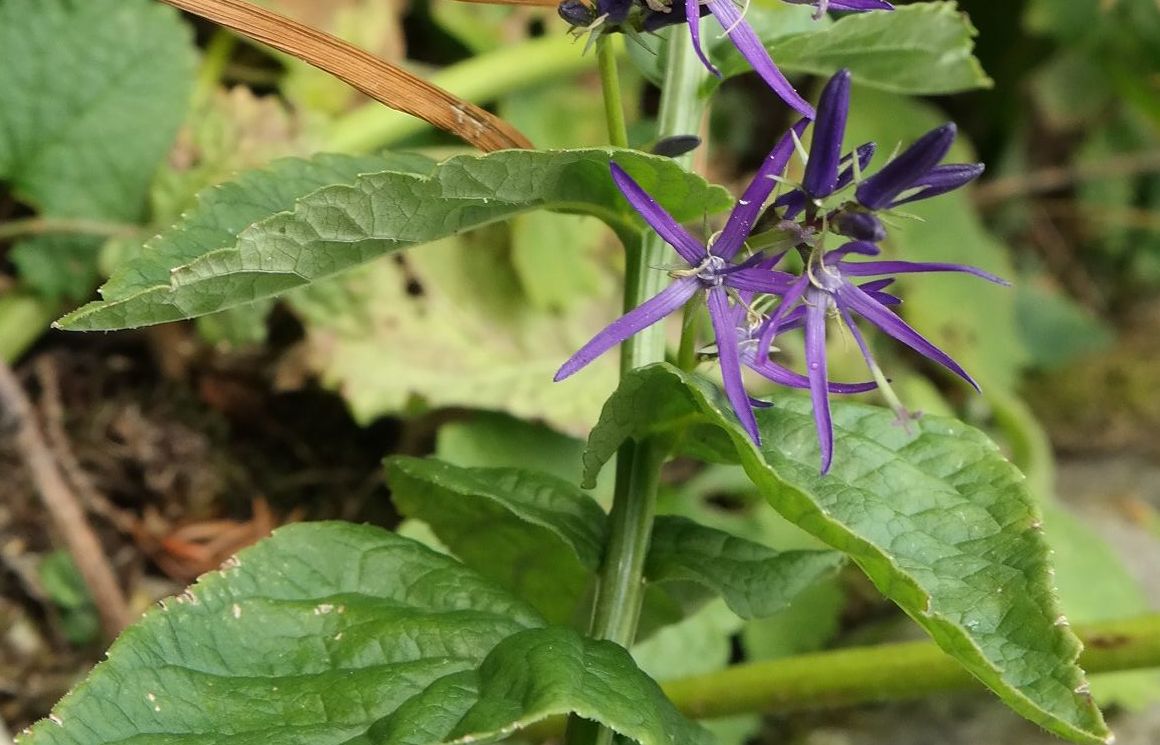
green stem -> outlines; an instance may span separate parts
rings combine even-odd
[[[656,440],[627,443],[618,450],[615,494],[609,518],[609,538],[603,559],[595,601],[590,636],[630,647],[635,638],[644,591],[644,567],[655,516],[657,490],[666,450]],[[669,53],[668,69],[662,95],[658,136],[663,137],[696,130],[702,112],[697,94],[700,77],[689,73],[697,63],[686,35],[674,34]],[[626,240],[625,311],[630,310],[661,290],[668,278],[660,268],[667,248],[659,236],[648,230],[640,241]],[[598,40],[601,76],[612,145],[624,145],[627,141],[613,46],[603,38]],[[656,324],[621,344],[621,378],[640,367],[665,360],[665,338],[662,324]],[[578,717],[570,718],[565,738],[567,745],[606,745],[612,742],[613,733]]]
[[[826,709],[876,702],[922,698],[933,693],[982,688],[959,663],[930,642],[913,642],[829,651],[784,659],[740,665],[715,673],[675,681],[662,686],[671,700],[685,713],[698,718],[713,718],[753,712],[783,712],[817,708]],[[1086,646],[1079,663],[1090,673],[1160,667],[1160,613],[1133,619],[1095,624],[1077,629]]]
[[[102,237],[127,237],[139,235],[144,231],[140,225],[110,223],[97,220],[72,218],[32,217],[8,221],[0,224],[0,241],[37,235],[54,234],[71,234],[90,235]]]
[[[658,119],[658,138],[699,132],[704,102],[697,93],[707,73],[695,54],[688,34],[670,34],[668,59]],[[668,263],[669,248],[661,237],[652,231],[647,231],[638,248],[629,250],[626,280],[625,309],[630,310],[662,290],[669,279],[661,267]],[[637,367],[664,359],[665,337],[663,324],[656,324],[628,340],[622,347],[622,374]],[[692,155],[686,155],[676,160],[687,169],[691,166]]]
[[[668,698],[690,718],[707,719],[746,714],[826,710],[873,703],[919,699],[933,694],[984,689],[981,684],[953,659],[928,640],[841,649],[734,666],[721,671],[661,683]],[[1160,613],[1140,617],[1087,625],[1076,628],[1085,648],[1078,662],[1090,675],[1160,667]],[[564,720],[555,718],[532,726],[526,733],[532,741],[558,737]]]
[[[590,69],[591,61],[583,55],[573,40],[563,35],[552,34],[544,37],[505,47],[475,57],[442,70],[429,78],[431,83],[471,102],[483,102],[501,95]],[[411,135],[422,132],[430,127],[426,122],[372,102],[359,108],[335,122],[323,149],[335,152],[370,152],[383,148]]]
[[[227,30],[219,28],[214,33],[205,47],[197,77],[194,94],[194,103],[199,105],[207,101],[219,84],[239,38]]]
[[[604,104],[610,144],[616,147],[628,147],[628,137],[619,79],[617,52],[618,36],[603,33],[596,41],[598,64],[602,88]]]

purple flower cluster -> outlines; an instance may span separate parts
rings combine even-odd
[[[801,184],[777,197],[766,209],[810,120],[803,119],[776,144],[733,209],[722,230],[705,243],[693,237],[614,162],[611,175],[623,195],[651,227],[676,251],[684,265],[670,271],[671,285],[604,329],[560,368],[556,381],[570,376],[604,352],[675,311],[702,292],[708,305],[726,395],[746,431],[758,443],[760,438],[753,407],[742,380],[743,367],[779,384],[810,391],[820,446],[822,473],[830,470],[834,442],[828,395],[864,392],[877,387],[902,418],[908,416],[877,365],[855,316],[978,387],[964,369],[891,310],[902,301],[887,291],[897,274],[962,271],[1002,285],[1007,282],[979,269],[965,265],[877,259],[886,230],[878,214],[912,202],[942,194],[964,185],[983,173],[981,164],[941,164],[956,136],[952,124],[933,129],[868,177],[863,176],[875,154],[874,142],[842,154],[850,97],[850,73],[842,70],[829,81],[822,94]],[[862,354],[875,382],[850,384],[834,383],[828,379],[826,352],[827,323],[831,318],[847,328]],[[798,373],[772,360],[779,336],[799,329],[804,333],[806,374]],[[774,224],[775,243],[789,248],[775,252],[746,249],[752,235],[764,224]],[[778,268],[790,250],[800,256],[802,268],[797,274]],[[845,242],[829,251],[823,245],[828,234],[844,237]],[[852,199],[842,196],[853,187]]]
[[[558,14],[575,29],[582,31],[639,33],[656,31],[670,25],[687,23],[696,53],[706,67],[715,75],[720,75],[702,48],[699,18],[705,15],[713,15],[737,49],[769,87],[792,108],[808,119],[812,119],[815,114],[813,107],[803,99],[774,63],[753,28],[744,20],[742,12],[735,6],[733,0],[562,0],[558,7]],[[893,5],[885,0],[784,0],[791,4],[815,6],[815,20],[830,10],[856,12],[879,10],[893,10]]]

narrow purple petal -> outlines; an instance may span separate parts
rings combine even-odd
[[[707,254],[705,247],[682,227],[615,162],[611,162],[610,167],[613,179],[620,191],[633,207],[658,234],[675,249],[680,256],[691,266],[696,266],[703,262]]]
[[[820,96],[808,161],[805,168],[802,184],[803,191],[814,198],[824,198],[833,193],[837,185],[839,164],[842,159],[842,147],[849,109],[851,77],[848,70],[842,69],[830,78]]]
[[[867,241],[849,241],[838,248],[827,252],[825,256],[825,262],[829,264],[840,258],[848,255],[852,253],[861,255],[872,256],[877,256],[880,252],[878,246],[871,242]]]
[[[719,237],[712,247],[712,253],[728,260],[735,255],[749,236],[758,217],[777,184],[773,177],[783,173],[794,151],[793,135],[787,132],[765,158],[751,182],[733,209]],[[801,120],[791,128],[800,137],[808,124],[808,120]]]
[[[842,165],[844,169],[839,175],[835,191],[844,189],[852,183],[856,174],[852,161],[853,157],[858,157],[858,171],[864,174],[876,153],[877,145],[873,142],[867,142],[860,146],[843,158]]]
[[[886,278],[884,279],[876,280],[859,285],[860,288],[869,293],[874,292],[880,292],[896,282],[895,278]]]
[[[875,174],[858,186],[856,193],[858,201],[868,209],[883,209],[890,205],[898,195],[917,183],[939,164],[953,143],[957,130],[952,122],[927,133]]]
[[[710,290],[708,294],[708,307],[717,343],[719,361],[726,395],[743,426],[755,443],[760,444],[760,436],[755,418],[743,382],[737,339],[737,331],[729,304],[728,294],[724,288],[718,287]]]
[[[797,279],[797,278],[782,272],[773,272],[761,269],[751,268],[729,273],[724,276],[724,284],[729,287],[746,292],[760,293],[781,294],[789,290]]]
[[[826,474],[831,466],[833,451],[833,429],[828,396],[825,330],[827,307],[827,298],[825,294],[815,290],[807,298],[807,316],[805,326],[805,350],[807,373],[810,383],[810,391],[821,454],[821,473]]]
[[[760,375],[779,385],[797,389],[808,389],[811,383],[807,377],[769,360],[760,363],[755,360],[745,359],[745,364]],[[877,389],[877,384],[873,382],[853,383],[844,383],[830,382],[827,387],[830,393],[846,395],[863,393]]]
[[[553,379],[558,382],[580,370],[606,351],[679,309],[695,294],[701,285],[695,277],[686,277],[676,280],[659,293],[607,326],[563,364]]]
[[[845,324],[850,331],[869,369],[873,371],[876,365],[869,346],[846,308],[839,307],[839,312]]]
[[[957,189],[979,177],[985,170],[985,164],[951,164],[939,166],[933,169],[912,186],[924,188],[911,195],[893,202],[892,206],[897,206],[931,198]]]
[[[804,192],[798,188],[781,195],[774,202],[772,207],[780,209],[784,207],[784,219],[793,220],[805,209],[808,199]]]
[[[964,379],[978,391],[979,386],[964,369],[948,355],[933,344],[910,326],[900,317],[886,309],[853,284],[846,283],[835,293],[840,307],[845,306],[857,312],[884,332],[931,360],[942,365]]]
[[[891,274],[944,272],[959,272],[973,275],[999,285],[1010,286],[1010,282],[1002,278],[978,268],[967,265],[933,262],[881,261],[870,262],[841,262],[837,268],[845,276],[873,276]]]
[[[685,10],[692,43],[695,53],[707,69],[716,77],[721,77],[721,73],[710,61],[702,46],[700,31],[700,18],[701,8],[699,0],[685,0]]]
[[[775,337],[778,332],[778,326],[782,319],[787,316],[802,296],[809,285],[809,277],[803,275],[782,297],[781,303],[773,314],[763,323],[757,349],[757,359],[762,360],[767,359]]]
[[[862,12],[878,10],[889,11],[894,10],[894,6],[890,3],[883,0],[830,0],[829,4],[829,8],[833,10],[856,12]]]
[[[739,11],[730,0],[708,0],[708,7],[725,30],[737,49],[766,83],[791,107],[810,120],[814,119],[815,112],[812,106],[802,98],[776,66],[750,25],[743,20]],[[687,6],[696,0],[686,0]]]

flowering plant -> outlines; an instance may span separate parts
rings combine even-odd
[[[711,719],[869,701],[980,683],[1027,720],[1076,743],[1112,742],[1080,662],[1081,642],[1059,606],[1036,489],[985,433],[953,417],[964,381],[978,392],[996,376],[980,360],[988,338],[958,339],[910,308],[937,274],[974,304],[1010,302],[1007,270],[955,246],[975,225],[919,234],[939,204],[970,210],[960,191],[984,174],[954,126],[901,95],[949,94],[989,83],[972,54],[974,29],[952,1],[802,0],[740,6],[731,0],[564,0],[536,20],[554,25],[513,45],[484,33],[481,10],[439,6],[465,46],[487,50],[430,79],[244,0],[163,0],[290,56],[285,102],[317,107],[276,154],[245,138],[221,147],[221,121],[198,111],[235,54],[229,36],[210,41],[196,94],[189,28],[155,0],[0,0],[0,54],[42,38],[121,37],[144,60],[154,38],[180,49],[151,68],[82,54],[71,75],[112,85],[120,69],[155,75],[178,99],[79,150],[108,168],[107,189],[126,189],[162,168],[151,201],[166,227],[142,245],[108,245],[77,296],[87,297],[106,268],[101,295],[56,322],[65,331],[112,331],[200,318],[200,333],[221,343],[230,329],[262,327],[276,297],[300,324],[313,369],[363,418],[440,410],[438,443],[412,431],[384,463],[398,525],[310,521],[278,529],[127,627],[92,674],[19,739],[21,745],[143,743],[348,743],[417,745],[522,742],[742,743],[757,729],[752,718],[731,734]],[[738,197],[700,176],[693,162],[730,144],[706,123],[726,79],[749,73],[762,142]],[[927,642],[821,652],[811,627],[838,626],[845,598],[840,579],[862,576],[931,638]],[[0,120],[0,172],[47,212],[44,175],[72,169],[81,192],[84,162],[69,157],[38,172],[28,150],[52,159],[54,142],[31,117]],[[601,85],[544,88],[557,119],[521,114],[519,92],[594,65]],[[0,101],[36,97],[37,80],[57,81],[48,65],[27,73],[0,69]],[[606,142],[568,141],[572,111],[597,111]],[[719,510],[701,479],[739,482],[745,510]],[[321,104],[335,91],[304,60],[380,102]],[[159,165],[191,96],[195,113],[171,159],[187,166]],[[775,648],[812,654],[773,662],[758,659],[761,635]],[[427,123],[483,151],[450,154]],[[1095,650],[1083,664],[1111,670],[1129,656]],[[79,205],[66,219],[91,219],[100,199]],[[916,389],[920,402],[952,416],[919,414],[908,407]],[[656,83],[660,110],[650,116],[644,80]],[[1123,645],[1143,644],[1137,627],[1123,627]],[[88,98],[79,90],[67,111],[82,111]],[[685,645],[714,647],[696,661]],[[814,609],[819,591],[839,598]]]

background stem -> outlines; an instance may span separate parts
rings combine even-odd
[[[591,59],[584,56],[574,40],[563,35],[552,34],[544,37],[505,47],[469,59],[441,70],[428,78],[431,83],[468,101],[483,102],[504,94],[579,73],[591,68]],[[425,121],[371,102],[336,121],[322,149],[333,152],[368,152],[381,149],[402,139],[431,128]]]
[[[616,147],[628,147],[628,138],[617,65],[617,54],[618,36],[603,33],[596,41],[597,56],[604,101],[605,115],[608,127],[610,144]]]
[[[685,713],[698,718],[713,718],[753,712],[782,712],[809,709],[829,709],[867,703],[922,698],[934,693],[983,687],[956,661],[931,642],[923,641],[827,651],[784,659],[739,665],[722,671],[663,684],[668,697]],[[1086,646],[1079,662],[1090,674],[1160,666],[1160,613],[1134,619],[1094,624],[1076,629]]]

